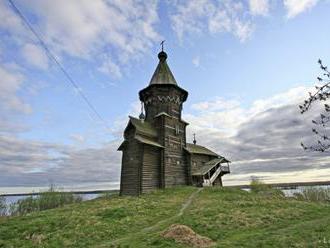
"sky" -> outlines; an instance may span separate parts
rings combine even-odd
[[[165,40],[165,50],[168,55],[167,61],[179,85],[190,93],[184,105],[183,118],[190,123],[187,129],[187,140],[192,141],[192,134],[196,133],[197,143],[208,147],[232,161],[231,168],[232,173],[223,178],[225,185],[245,184],[254,176],[266,182],[289,182],[330,180],[330,162],[328,154],[302,151],[299,143],[314,144],[311,120],[319,114],[320,106],[316,103],[308,113],[301,115],[298,107],[313,89],[317,77],[321,73],[317,61],[320,57],[325,64],[329,64],[330,11],[330,0],[206,0],[174,1],[66,0],[12,0],[28,20],[79,87],[75,89],[47,54],[36,38],[22,21],[7,0],[0,0],[0,193],[26,189],[32,190],[52,184],[71,188],[88,189],[118,187],[120,173],[121,153],[116,150],[123,139],[122,133],[128,121],[128,115],[138,116],[140,108],[137,92],[147,86],[158,62],[157,54],[160,50],[160,41]],[[90,109],[80,96],[81,91],[86,96],[101,116],[102,120]]]

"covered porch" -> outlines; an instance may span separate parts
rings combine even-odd
[[[200,187],[207,186],[222,186],[222,181],[221,177],[225,174],[231,173],[230,172],[229,161],[223,157],[219,158],[216,158],[207,162],[202,166],[197,168],[192,168],[192,184]]]

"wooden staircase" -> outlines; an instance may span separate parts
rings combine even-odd
[[[222,166],[220,165],[214,173],[213,173],[209,179],[204,179],[203,186],[212,186],[214,182],[221,173],[223,173],[224,174],[229,172],[229,167],[227,166]]]

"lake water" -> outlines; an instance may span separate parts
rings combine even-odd
[[[280,189],[284,192],[285,196],[290,197],[294,195],[294,193],[298,193],[303,192],[301,191],[307,188],[315,188],[330,189],[330,185],[323,185],[321,186],[299,186],[293,189],[284,189],[278,188]]]
[[[307,188],[317,188],[330,189],[330,185],[323,185],[319,186],[299,186],[292,188],[286,188],[276,187],[279,189],[284,193],[286,197],[292,197],[295,193],[299,193],[303,190]],[[241,190],[250,191],[250,188],[244,188]]]

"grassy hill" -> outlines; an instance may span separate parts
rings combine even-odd
[[[171,189],[161,190],[138,198],[132,197],[121,197],[115,196],[110,199],[104,198],[68,205],[61,208],[34,213],[19,217],[4,218],[0,219],[0,247],[135,247],[188,247],[183,243],[177,242],[173,239],[165,238],[163,233],[173,224],[181,224],[189,227],[197,233],[214,241],[215,247],[330,247],[330,205],[323,203],[313,203],[264,194],[249,193],[236,189],[205,188],[201,190],[193,187],[181,187]]]

